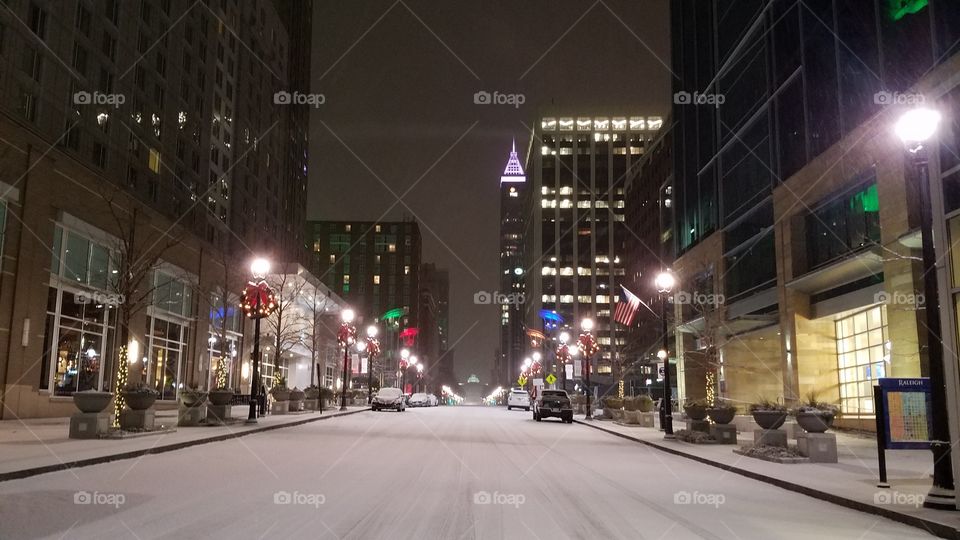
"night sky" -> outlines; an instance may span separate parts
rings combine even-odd
[[[311,117],[308,219],[396,220],[413,217],[420,223],[423,240],[423,260],[450,269],[450,345],[455,347],[456,372],[461,381],[474,372],[487,383],[498,343],[497,306],[473,304],[475,292],[498,290],[498,267],[499,177],[506,162],[512,137],[525,146],[539,111],[549,106],[568,113],[668,115],[670,103],[668,0],[494,0],[315,1],[312,72],[314,90],[327,98]],[[524,105],[474,105],[475,91],[525,95]]]

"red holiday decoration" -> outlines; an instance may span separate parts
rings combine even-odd
[[[581,333],[578,339],[578,344],[580,351],[584,354],[586,358],[590,358],[599,351],[599,347],[594,337],[588,332]]]
[[[569,351],[569,347],[565,344],[559,344],[556,350],[556,357],[559,362],[564,364],[570,361],[571,356]]]
[[[415,339],[419,332],[419,329],[415,327],[410,327],[402,331],[399,335],[400,338],[403,339],[405,346],[410,347],[414,346]]]
[[[244,289],[241,299],[241,307],[245,315],[249,318],[254,319],[265,318],[274,312],[278,306],[277,299],[274,293],[264,279],[257,282],[248,282]]]
[[[370,356],[378,356],[381,351],[380,342],[375,338],[368,338],[367,342],[366,351]]]
[[[347,346],[355,342],[356,334],[356,327],[348,323],[342,323],[339,329],[337,336],[338,344],[341,346]]]

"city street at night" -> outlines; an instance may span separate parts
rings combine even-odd
[[[533,421],[530,413],[498,407],[437,407],[396,412],[368,412],[186,449],[0,483],[0,538],[313,538],[338,539],[423,538],[466,539],[519,538],[638,538],[703,539],[828,538],[896,539],[930,538],[925,532],[881,518],[849,510],[640,445],[579,424],[568,425],[555,420]],[[91,504],[74,504],[78,493],[90,494]]]

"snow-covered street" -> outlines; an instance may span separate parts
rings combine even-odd
[[[793,493],[576,424],[567,425],[554,420],[535,423],[528,412],[476,407],[438,407],[402,412],[368,412],[175,451],[0,483],[0,538],[223,538],[227,539],[284,538],[370,539],[381,538],[455,539],[468,538],[709,538],[714,539],[833,538],[930,538],[920,530]]]

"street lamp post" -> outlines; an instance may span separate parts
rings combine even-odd
[[[418,357],[414,355],[409,356],[409,366],[407,367],[412,367],[416,369],[418,365]],[[416,392],[416,384],[414,384],[414,388],[411,394]]]
[[[422,375],[424,366],[421,362],[417,366],[417,392],[422,391]]]
[[[375,357],[380,353],[380,345],[377,339],[378,329],[375,325],[369,325],[366,331],[367,335],[366,350],[368,357],[368,405],[372,404],[372,392],[373,368]]]
[[[555,355],[557,365],[560,372],[560,388],[565,390],[565,374],[566,370],[565,367],[570,358],[570,351],[568,344],[570,337],[569,333],[563,330],[558,337],[559,344],[557,347]]]
[[[929,184],[928,154],[924,144],[935,135],[941,116],[939,112],[926,108],[915,108],[904,113],[896,123],[895,131],[910,153],[919,181],[921,243],[928,358],[928,368],[931,385],[932,431],[931,448],[934,460],[933,484],[924,501],[924,506],[929,508],[956,509],[956,505],[951,457],[950,438],[947,408],[946,383],[942,341],[934,240],[932,203]]]
[[[275,299],[271,290],[265,279],[270,269],[270,262],[262,257],[252,261],[250,269],[254,280],[248,283],[243,292],[242,306],[247,317],[254,319],[254,337],[251,380],[248,418],[245,423],[257,423],[257,403],[259,396],[259,368],[260,354],[259,350],[260,330],[260,320],[271,313],[276,307]]]
[[[586,411],[585,420],[593,420],[591,400],[592,396],[591,382],[590,384],[591,360],[592,356],[598,352],[599,348],[595,339],[592,334],[593,324],[593,320],[589,318],[584,318],[581,322],[581,333],[578,340],[578,348],[583,354],[584,369],[583,378],[586,389]]]
[[[668,329],[667,320],[667,298],[675,285],[675,277],[668,271],[664,271],[656,276],[655,282],[660,298],[662,333],[662,360],[664,364],[664,374],[663,381],[664,395],[662,403],[663,414],[662,423],[666,439],[674,439],[672,420],[672,388],[670,371]]]
[[[410,356],[410,351],[405,348],[400,351],[401,359],[398,366],[399,370],[399,384],[402,394],[404,391],[405,373],[408,366],[408,360]]]
[[[344,350],[341,395],[341,404],[340,411],[346,411],[346,393],[348,385],[349,353],[350,345],[355,341],[356,333],[356,329],[352,323],[356,313],[351,309],[344,309],[341,313],[341,318],[342,322],[338,334],[338,341]]]

